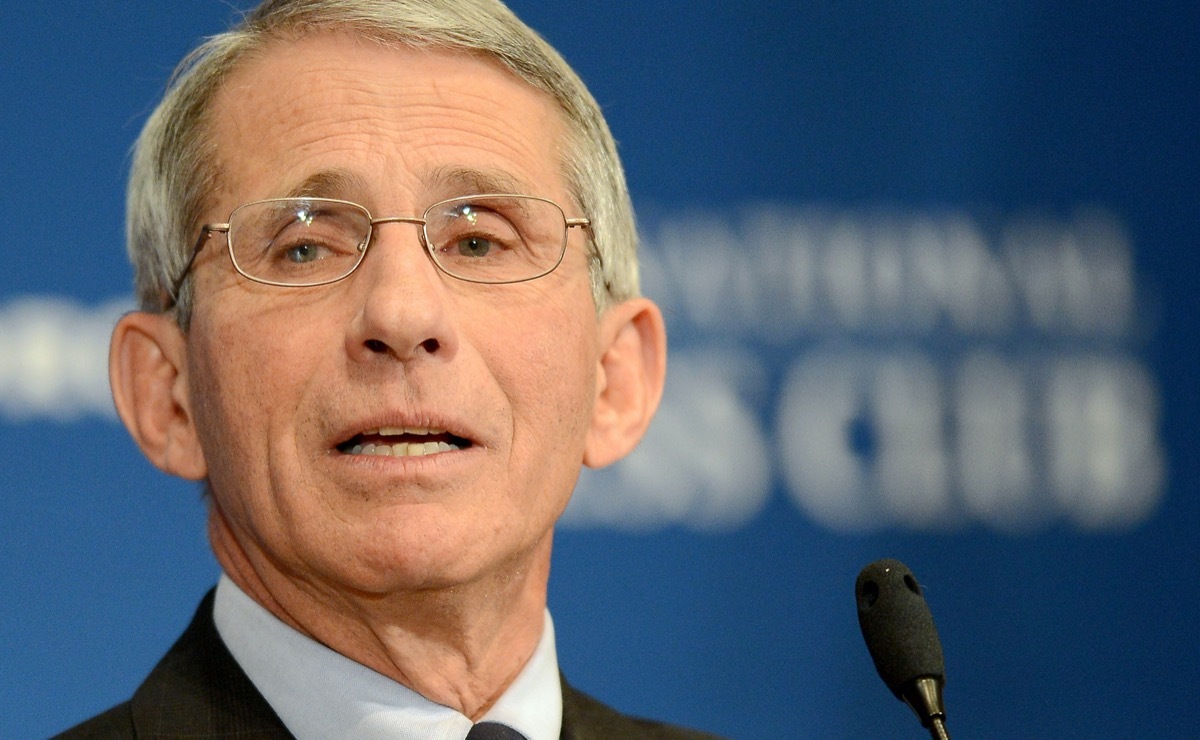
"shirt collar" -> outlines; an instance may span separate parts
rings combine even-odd
[[[290,731],[299,738],[394,738],[398,740],[462,740],[473,724],[469,718],[453,709],[433,702],[405,686],[330,649],[289,627],[247,595],[223,573],[216,588],[214,619],[218,632],[234,658]],[[546,610],[541,638],[525,667],[482,719],[508,724],[531,740],[559,740],[562,720],[562,697],[552,621]]]

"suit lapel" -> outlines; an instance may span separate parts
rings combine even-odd
[[[163,738],[184,736],[258,738],[288,738],[292,737],[266,701],[238,665],[220,638],[212,618],[213,594],[211,590],[201,602],[189,627],[134,694],[131,707],[138,738]]]

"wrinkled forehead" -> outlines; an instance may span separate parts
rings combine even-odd
[[[338,31],[324,32],[274,38],[245,55],[226,77],[212,99],[206,122],[219,197],[272,197],[301,194],[354,199],[380,177],[413,176],[437,194],[447,197],[465,192],[514,192],[564,197],[566,117],[554,98],[517,76],[495,58],[477,51],[382,43]],[[374,173],[342,167],[345,160],[376,167]]]

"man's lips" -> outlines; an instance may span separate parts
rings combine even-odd
[[[364,431],[337,445],[337,449],[344,454],[404,457],[422,456],[464,449],[471,446],[471,441],[438,428],[414,427],[384,427],[377,429]]]

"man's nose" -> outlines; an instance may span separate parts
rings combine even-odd
[[[373,229],[372,239],[362,263],[351,279],[355,282],[352,291],[359,305],[347,337],[351,356],[357,359],[371,359],[384,356],[406,361],[425,356],[448,357],[457,349],[457,342],[449,310],[449,293],[445,282],[448,278],[437,268],[423,243],[420,219],[396,217],[377,220]]]

